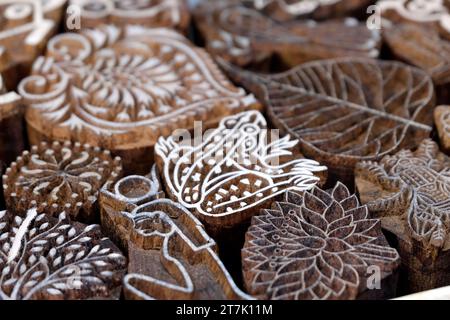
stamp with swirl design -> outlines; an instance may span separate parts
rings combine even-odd
[[[160,136],[168,136],[177,128],[192,129],[195,121],[203,121],[207,124],[217,123],[222,117],[250,108],[258,108],[259,105],[252,95],[247,95],[244,90],[236,87],[227,80],[203,49],[196,48],[183,36],[168,29],[148,29],[138,26],[129,26],[122,28],[108,25],[93,29],[87,29],[79,33],[67,33],[58,35],[49,41],[46,56],[41,56],[35,61],[31,75],[20,83],[19,90],[27,106],[26,118],[30,142],[35,144],[42,140],[73,140],[105,148],[122,157],[125,170],[137,173],[148,171],[152,158],[151,148]]]
[[[69,4],[79,8],[81,28],[91,28],[99,25],[108,23],[123,26],[127,24],[134,24],[149,27],[163,27],[174,28],[186,33],[190,20],[189,9],[188,11],[186,0],[129,0],[125,1],[121,0],[70,0]]]

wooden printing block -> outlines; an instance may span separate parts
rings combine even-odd
[[[205,225],[208,232],[219,244],[221,258],[229,268],[236,280],[240,277],[240,259],[234,254],[242,248],[245,232],[252,216],[262,207],[268,205],[285,191],[291,189],[299,191],[310,189],[317,183],[324,183],[326,176],[326,168],[315,161],[304,159],[297,153],[291,153],[297,142],[288,136],[280,138],[277,130],[273,131],[267,130],[266,119],[257,111],[248,111],[237,115],[224,118],[217,128],[209,131],[199,143],[197,137],[190,141],[179,141],[175,135],[165,139],[161,138],[155,147],[155,157],[167,196],[192,211]]]
[[[176,137],[160,138],[155,147],[156,161],[167,195],[193,212],[207,227],[213,234],[217,231],[238,225],[250,219],[260,207],[269,204],[286,190],[304,191],[312,188],[325,176],[326,168],[315,161],[301,158],[290,151],[298,143],[287,136],[281,138],[268,130],[265,118],[259,111],[248,111],[222,119],[218,127],[208,133],[200,143],[178,142]]]
[[[438,101],[440,103],[447,103],[450,96],[448,92],[450,88],[450,16],[448,4],[443,1],[436,1],[412,0],[406,1],[402,0],[400,1],[379,1],[377,15],[381,18],[383,38],[393,54],[396,58],[424,69],[432,78],[436,86]]]
[[[450,217],[449,192],[450,176],[449,169],[450,161],[447,156],[440,152],[436,143],[428,139],[423,141],[416,151],[403,150],[394,155],[385,157],[379,162],[360,162],[356,168],[356,185],[360,195],[361,201],[367,205],[371,214],[381,219],[382,227],[392,233],[396,239],[396,245],[407,271],[407,289],[414,292],[426,290],[450,284],[450,237],[448,237]]]
[[[290,20],[302,17],[310,17],[316,19],[324,19],[334,17],[345,16],[351,14],[356,14],[360,11],[364,11],[363,14],[369,4],[371,4],[372,0],[249,0],[242,2],[253,3],[254,7],[268,14],[274,18],[281,21]]]
[[[176,129],[193,129],[195,121],[204,121],[204,126],[215,124],[224,116],[260,106],[253,97],[230,83],[202,49],[196,48],[181,35],[168,29],[148,29],[138,26],[117,27],[109,25],[93,29],[86,29],[78,33],[68,33],[57,35],[49,41],[46,56],[38,58],[34,64],[32,75],[21,82],[19,90],[27,105],[26,117],[30,142],[35,144],[43,140],[73,140],[106,148],[122,158],[125,171],[134,173],[147,172],[153,160],[152,148],[158,137],[170,135]]]
[[[70,0],[70,5],[78,6],[81,12],[81,17],[80,22],[82,28],[91,28],[99,25],[108,23],[123,26],[127,24],[134,24],[149,27],[162,27],[175,28],[186,33],[190,22],[190,16],[185,0],[137,0],[129,1],[107,0]]]
[[[8,168],[3,176],[3,187],[7,209],[19,213],[25,213],[30,207],[46,208],[46,212],[57,214],[64,210],[73,219],[84,222],[90,222],[98,220],[98,206],[97,201],[98,193],[103,184],[116,181],[121,175],[122,170],[120,157],[112,158],[109,151],[87,145],[82,145],[78,143],[65,142],[65,143],[54,142],[50,144],[43,142],[38,145],[32,147],[30,151],[24,151],[20,157]]]
[[[420,25],[427,29],[433,28],[439,31],[442,36],[450,40],[450,17],[448,4],[446,0],[428,1],[430,0],[379,0],[376,5],[378,10],[375,13],[381,20],[383,27],[389,27],[389,23],[395,23],[408,22]]]
[[[434,121],[437,128],[438,133],[441,146],[447,154],[450,152],[450,106],[446,106],[442,105],[435,108],[434,111]]]
[[[321,22],[317,22],[313,20],[297,20],[283,23],[279,23],[254,8],[246,6],[239,0],[233,1],[206,1],[197,6],[194,11],[194,18],[197,26],[205,40],[207,50],[212,54],[220,56],[228,61],[241,66],[257,65],[271,57],[275,54],[281,57],[283,62],[289,66],[294,66],[301,63],[313,60],[351,56],[368,57],[374,58],[378,57],[381,44],[379,30],[369,30],[364,23],[359,22],[353,18]]]
[[[62,17],[62,13],[66,0],[23,0],[19,1],[13,0],[2,0],[0,3],[0,15],[2,18],[2,25],[0,29],[0,72],[4,75],[8,88],[14,88],[18,80],[25,74],[27,69],[33,61],[43,50],[47,41],[52,34],[56,32],[57,27]]]
[[[395,280],[394,271],[400,264],[400,258],[396,250],[390,247],[381,231],[379,219],[371,219],[366,206],[361,206],[356,196],[351,194],[343,184],[337,183],[332,190],[326,191],[316,188],[302,195],[291,191],[286,192],[283,201],[274,203],[271,209],[262,210],[260,215],[254,216],[250,227],[246,235],[246,239],[242,254],[244,281],[247,291],[257,297],[265,299],[296,299],[303,300],[320,299],[326,300],[368,298],[386,298],[395,294]]]
[[[276,127],[298,139],[300,150],[306,157],[313,159],[329,167],[329,175],[351,185],[354,177],[354,168],[357,162],[364,160],[380,160],[384,155],[393,153],[404,147],[415,147],[432,132],[432,112],[435,101],[433,84],[430,78],[422,70],[397,62],[375,60],[359,58],[343,58],[306,63],[281,74],[267,75],[257,74],[234,67],[222,60],[221,64],[231,77],[255,93],[268,109],[268,115]]]
[[[115,185],[105,186],[102,191],[100,199],[102,210],[102,224],[127,249],[129,258],[128,272],[123,282],[125,298],[134,300],[163,299],[252,299],[237,287],[217,254],[217,249],[214,240],[207,235],[202,225],[188,210],[168,199],[159,199],[151,201],[158,194],[156,186],[157,182],[141,176],[128,176],[119,181]]]
[[[23,117],[24,110],[21,97],[16,92],[9,92],[5,89],[2,77],[0,75],[0,162],[3,164],[0,167],[1,172],[3,172],[3,165],[7,165],[19,155],[25,147]]]
[[[152,168],[151,173],[145,176],[135,175],[126,176],[117,181],[108,182],[102,188],[100,196],[100,214],[102,229],[106,235],[126,251],[128,245],[130,230],[122,228],[123,222],[122,211],[131,212],[137,206],[161,198],[165,197],[160,181],[156,166],[155,164]],[[105,210],[106,207],[114,209],[112,210]]]
[[[0,300],[51,300],[118,299],[121,291],[121,281],[126,271],[126,259],[110,240],[102,236],[98,225],[86,225],[70,222],[65,212],[60,212],[56,217],[43,213],[38,213],[36,208],[32,208],[23,215],[17,215],[12,211],[0,211]]]

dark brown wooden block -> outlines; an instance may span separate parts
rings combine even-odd
[[[311,17],[315,19],[324,19],[332,17],[344,16],[359,11],[366,14],[365,10],[372,0],[251,0],[242,2],[253,2],[254,7],[259,9],[276,19],[281,21],[290,20],[301,17]]]
[[[99,219],[97,199],[100,188],[106,183],[116,181],[122,173],[121,158],[113,158],[108,150],[103,150],[97,147],[68,142],[63,143],[55,142],[48,144],[43,142],[37,146],[33,146],[30,151],[25,151],[12,163],[3,176],[3,187],[7,209],[19,213],[25,213],[30,207],[46,208],[46,212],[57,214],[64,210],[73,219],[84,222],[91,222]]]
[[[132,176],[121,180],[111,189],[117,192],[108,191],[108,186],[103,189],[100,200],[102,208],[102,225],[128,250],[129,260],[128,273],[124,280],[124,293],[126,299],[190,299],[251,299],[251,297],[242,292],[236,285],[218,256],[215,242],[205,232],[202,224],[187,210],[180,205],[168,199],[161,199],[150,201],[157,193],[151,191],[155,183],[144,177]]]
[[[430,289],[450,284],[450,237],[448,237],[450,208],[449,201],[449,190],[450,180],[449,169],[450,161],[447,156],[440,152],[436,143],[428,139],[423,141],[416,151],[403,150],[394,155],[385,157],[379,162],[360,162],[356,168],[356,184],[362,202],[367,205],[372,215],[381,219],[383,228],[394,234],[397,240],[397,248],[408,271],[408,285],[410,290],[416,292]]]
[[[0,28],[0,72],[2,73],[11,68],[19,66],[28,66],[42,51],[45,47],[46,42],[51,35],[55,33],[62,16],[63,10],[66,0],[23,0],[19,1],[13,0],[5,0],[0,3],[0,15],[2,18],[2,24]],[[14,85],[14,82],[8,80],[8,84]]]
[[[274,203],[271,210],[262,210],[261,215],[253,217],[251,226],[247,232],[245,245],[242,251],[242,260],[245,286],[249,293],[264,299],[322,299],[326,300],[345,299],[355,299],[364,294],[368,296],[387,297],[395,292],[395,281],[391,278],[394,271],[400,264],[400,258],[396,250],[389,247],[385,238],[381,231],[380,220],[371,219],[366,206],[361,206],[356,196],[351,194],[343,184],[339,183],[328,193],[317,188],[303,194],[287,191],[283,201]],[[375,270],[379,273],[379,288],[374,288],[369,278]],[[373,291],[382,293],[369,293]]]
[[[24,109],[22,102],[22,98],[15,92],[8,92],[4,86],[2,77],[0,75],[0,161],[3,165],[7,165],[17,157],[22,151],[25,148],[23,119]],[[3,171],[4,167],[2,165],[0,170]]]
[[[113,24],[123,26],[127,24],[134,24],[149,27],[162,27],[175,28],[183,32],[187,32],[190,20],[189,12],[185,0],[154,0],[128,1],[106,0],[70,0],[70,4],[78,6],[81,10],[81,24],[82,28],[91,28],[103,24]]]
[[[438,31],[428,27],[412,24],[405,24],[397,24],[390,28],[385,30],[384,37],[387,43],[395,55],[400,59],[423,69],[431,76],[436,86],[450,83],[450,41],[440,37]]]
[[[425,138],[429,137],[432,130],[432,115],[435,102],[433,84],[430,78],[422,70],[397,62],[385,61],[357,58],[346,59],[322,60],[301,65],[284,73],[272,75],[265,75],[248,72],[232,66],[222,60],[221,64],[235,80],[256,94],[268,109],[268,115],[276,127],[298,139],[300,150],[305,156],[316,160],[329,168],[330,176],[335,176],[348,183],[352,183],[354,167],[359,160],[378,160],[385,155],[393,153],[406,146],[415,147]]]
[[[125,172],[148,173],[152,160],[152,148],[158,137],[170,135],[176,129],[193,129],[195,121],[203,121],[204,126],[216,123],[224,116],[260,106],[253,97],[230,83],[203,50],[195,47],[184,37],[177,32],[161,28],[149,29],[138,26],[117,27],[109,25],[93,29],[83,30],[79,33],[66,33],[58,35],[49,41],[46,56],[38,58],[34,64],[32,75],[21,82],[19,91],[28,107],[26,113],[30,143],[36,144],[43,140],[72,140],[106,148],[123,159]]]
[[[121,291],[121,281],[126,271],[126,259],[112,242],[102,236],[98,225],[86,225],[70,222],[65,212],[61,212],[56,218],[45,213],[38,213],[36,208],[32,208],[23,215],[17,215],[12,211],[0,211],[0,300],[41,300],[118,299]]]
[[[438,133],[441,146],[446,152],[448,154],[450,151],[450,106],[442,105],[434,108],[434,120]]]

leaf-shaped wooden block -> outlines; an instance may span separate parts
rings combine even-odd
[[[324,191],[316,187],[302,195],[291,191],[286,192],[283,201],[274,203],[271,210],[263,210],[260,215],[253,217],[251,225],[246,234],[246,240],[242,253],[242,260],[245,285],[249,293],[264,299],[289,299],[310,300],[315,299],[328,300],[364,298],[384,298],[395,295],[395,279],[394,271],[400,264],[400,257],[395,249],[390,248],[381,230],[379,219],[371,219],[366,206],[360,206],[358,199],[340,182],[332,190]]]
[[[408,62],[425,70],[432,78],[436,85],[446,84],[450,82],[450,41],[440,37],[438,32],[431,28],[427,28],[413,24],[400,24],[385,30],[383,34],[384,38],[396,57]]]
[[[205,40],[208,51],[229,61],[242,66],[261,62],[275,54],[280,55],[285,63],[292,66],[306,61],[347,56],[377,57],[379,53],[380,37],[378,30],[369,30],[366,25],[352,18],[322,22],[318,22],[311,20],[297,20],[283,23],[279,23],[255,9],[246,6],[239,0],[229,1],[207,1],[197,6],[194,12],[195,22]]]
[[[346,180],[353,176],[353,169],[357,162],[363,160],[376,160],[387,154],[393,153],[403,146],[417,146],[420,141],[429,136],[432,129],[432,109],[434,105],[434,92],[432,80],[422,70],[397,62],[356,58],[324,60],[301,65],[278,75],[264,75],[243,71],[221,60],[222,65],[234,79],[253,91],[267,107],[269,116],[275,126],[297,138],[302,152],[306,157],[312,158],[328,166],[331,172]]]

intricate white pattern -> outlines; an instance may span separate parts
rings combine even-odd
[[[136,24],[155,27],[155,26],[164,27],[177,27],[183,29],[187,27],[189,20],[186,16],[187,8],[184,0],[95,0],[71,0],[70,4],[79,6],[81,9],[82,21],[82,25],[86,24],[90,27],[101,22],[105,23]]]
[[[291,141],[289,136],[268,142],[268,132],[265,118],[257,111],[249,111],[222,119],[218,128],[211,132],[199,146],[188,146],[176,143],[173,136],[166,139],[160,138],[155,146],[155,150],[160,166],[160,171],[168,192],[184,206],[195,211],[200,217],[210,220],[217,220],[222,217],[236,215],[248,215],[250,209],[260,206],[270,199],[290,189],[301,191],[311,189],[320,179],[313,173],[327,170],[316,161],[305,159],[296,159],[290,162],[282,160],[274,166],[274,162],[292,154],[289,150],[297,144],[296,140]]]

